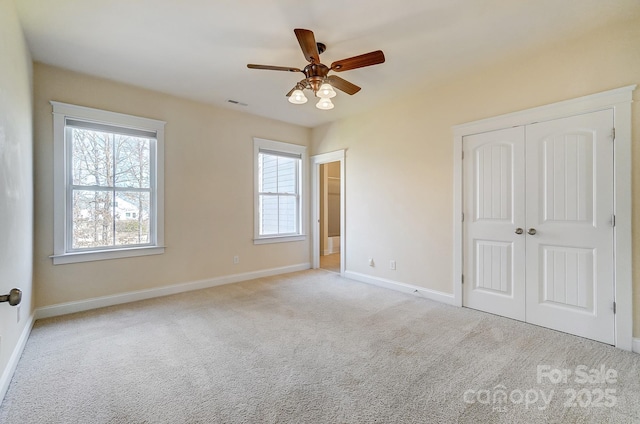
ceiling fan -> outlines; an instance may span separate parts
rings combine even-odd
[[[321,63],[319,55],[327,49],[323,43],[316,42],[313,31],[305,29],[295,29],[294,32],[304,55],[309,64],[302,69],[289,67],[249,64],[246,66],[251,69],[259,69],[305,73],[305,78],[297,83],[286,95],[291,103],[298,104],[306,103],[307,99],[302,90],[307,89],[312,90],[320,100],[316,106],[321,109],[327,110],[335,107],[330,99],[336,95],[334,87],[350,95],[357,93],[362,88],[335,75],[328,75],[329,71],[340,72],[383,63],[385,59],[383,52],[379,50],[333,62],[330,67]]]

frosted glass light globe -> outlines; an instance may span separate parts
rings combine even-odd
[[[302,104],[306,103],[308,99],[306,97],[302,91],[303,90],[297,89],[293,91],[293,92],[289,97],[289,102],[295,104]]]

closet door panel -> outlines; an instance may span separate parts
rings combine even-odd
[[[613,111],[607,110],[552,121],[533,124],[526,127],[526,228],[535,234],[526,235],[526,321],[535,324],[612,344],[614,340],[614,317],[613,312],[614,290],[613,237],[612,215],[613,211],[613,142],[611,137],[613,125]]]
[[[525,235],[516,233],[516,229],[524,226],[524,127],[519,127],[468,136],[463,139],[464,208],[465,218],[463,227],[464,235],[464,281],[463,302],[464,306],[520,320],[525,320],[524,295]]]

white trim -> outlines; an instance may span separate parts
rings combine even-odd
[[[614,114],[614,126],[616,130],[614,145],[614,204],[615,224],[614,231],[615,295],[616,308],[615,321],[615,346],[625,350],[631,350],[633,346],[633,283],[632,266],[633,262],[632,251],[632,200],[633,196],[631,179],[632,173],[632,118],[631,114],[632,92],[636,85],[627,92],[628,99],[613,106]]]
[[[77,301],[58,304],[44,307],[36,309],[35,313],[36,319],[40,319],[116,305],[175,294],[202,289],[259,278],[306,270],[310,268],[309,262],[300,264],[218,277],[214,278],[183,283],[166,286],[145,290],[135,291]]]
[[[49,257],[53,259],[54,265],[138,256],[160,254],[164,253],[164,137],[165,121],[141,117],[53,101],[50,101],[53,111],[54,170],[53,174],[54,190],[54,254]],[[69,220],[67,216],[68,190],[66,179],[68,175],[68,164],[66,159],[65,124],[66,118],[73,118],[87,122],[103,123],[123,127],[151,131],[156,133],[155,146],[151,146],[152,156],[151,177],[154,182],[155,190],[151,190],[151,198],[154,212],[150,226],[154,229],[152,243],[143,247],[125,247],[100,249],[84,252],[72,252],[69,246],[68,237]]]
[[[632,262],[631,219],[631,203],[632,199],[631,182],[631,106],[633,100],[632,93],[637,86],[632,85],[569,100],[459,125],[453,126],[454,140],[454,172],[453,235],[454,239],[453,252],[453,284],[455,304],[462,306],[462,288],[460,277],[463,272],[462,194],[462,140],[463,136],[571,116],[608,109],[614,110],[614,124],[616,131],[614,154],[615,168],[615,212],[616,217],[615,236],[615,292],[616,304],[615,327],[615,347],[630,351],[633,347]]]
[[[457,133],[454,136],[454,144],[453,185],[453,250],[453,288],[454,304],[462,308],[463,300],[463,283],[462,279],[463,271],[463,219],[463,206],[462,202],[464,193],[463,194],[462,151],[462,135]]]
[[[141,256],[163,254],[165,249],[165,246],[153,246],[149,247],[126,248],[101,251],[77,252],[60,255],[53,255],[49,257],[53,259],[53,265],[74,263],[94,261],[114,259]]]
[[[346,271],[343,277],[357,281],[401,292],[410,294],[450,305],[455,305],[454,295],[446,293],[396,281],[375,277],[368,275],[351,271]]]
[[[101,122],[116,122],[121,126],[137,129],[147,130],[151,128],[155,130],[164,130],[165,121],[141,117],[120,113],[70,104],[50,100],[50,104],[54,107],[55,113],[57,113],[72,117],[78,117],[84,120],[91,120]]]
[[[632,102],[632,92],[638,85],[630,85],[623,87],[563,101],[484,119],[461,124],[453,126],[454,135],[468,135],[516,126],[526,125],[532,123],[557,119],[600,110],[613,108],[621,103]]]
[[[306,234],[300,234],[302,235],[288,236],[264,237],[258,239],[254,239],[253,241],[255,245],[265,244],[278,243],[289,242],[302,241],[306,240]]]
[[[633,347],[632,351],[636,353],[640,353],[640,338],[634,338],[633,341]]]
[[[255,137],[253,138],[254,150],[253,154],[254,178],[254,236],[253,240],[254,244],[264,244],[284,242],[305,240],[306,216],[305,193],[307,181],[306,175],[308,164],[307,146],[270,140]],[[298,185],[298,199],[299,205],[298,216],[299,224],[297,229],[298,233],[289,235],[279,236],[260,236],[260,223],[259,219],[260,215],[258,208],[259,202],[259,178],[258,167],[259,169],[258,157],[261,149],[294,154],[299,155],[301,160]]]
[[[320,180],[320,165],[333,162],[340,162],[340,266],[340,274],[344,276],[346,268],[346,209],[345,205],[346,195],[346,177],[345,173],[346,165],[346,150],[344,149],[332,152],[311,156],[312,165],[312,237],[312,268],[317,270],[320,266],[320,228],[319,224],[320,214],[320,192],[319,188]]]
[[[6,394],[13,376],[16,368],[23,352],[32,329],[35,321],[35,314],[32,314],[24,327],[16,345],[15,346],[7,364],[3,371],[2,375],[0,378],[0,403],[1,403]]]

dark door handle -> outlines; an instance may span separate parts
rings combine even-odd
[[[9,294],[0,296],[0,303],[3,302],[9,302],[10,305],[13,306],[20,304],[22,296],[22,293],[20,289],[14,288],[10,291],[10,293]]]

